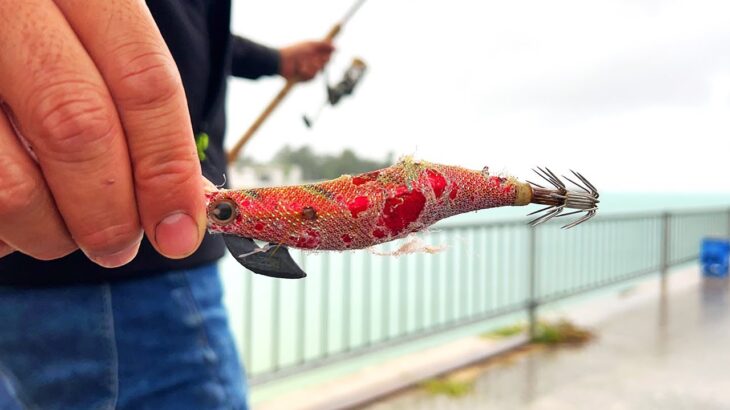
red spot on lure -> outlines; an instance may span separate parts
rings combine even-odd
[[[451,200],[455,200],[458,193],[458,188],[459,188],[456,182],[452,182],[451,189],[450,194],[449,192],[449,197]]]
[[[427,169],[427,173],[431,187],[437,199],[441,197],[446,187],[446,179],[441,174],[436,171],[432,169]]]
[[[380,173],[380,171],[374,171],[353,177],[351,183],[357,186],[365,184],[365,183],[377,180],[378,177]]]
[[[220,190],[208,192],[209,231],[227,233],[298,248],[325,250],[359,249],[396,239],[425,228],[439,220],[456,214],[494,207],[526,204],[530,202],[530,186],[517,180],[492,177],[485,172],[406,159],[393,166],[353,177],[347,175],[330,181],[298,186],[234,190]],[[213,208],[222,201],[235,204],[235,216],[221,222],[210,216]],[[443,201],[444,195],[448,195],[449,200]]]
[[[358,196],[348,203],[348,207],[350,211],[353,218],[357,218],[359,214],[367,210],[369,204],[369,200],[367,196]]]
[[[382,219],[385,225],[389,230],[391,236],[396,236],[407,228],[412,223],[417,221],[426,203],[426,197],[419,191],[414,189],[410,191],[404,190],[405,187],[400,187],[396,191],[400,193],[385,200],[384,208],[382,214]]]

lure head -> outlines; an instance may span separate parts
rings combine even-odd
[[[256,273],[271,277],[289,279],[298,279],[303,278],[307,275],[297,264],[290,255],[287,248],[278,244],[270,244],[262,248],[257,245],[252,238],[246,237],[237,233],[236,228],[240,225],[242,217],[241,206],[235,199],[234,191],[220,190],[222,191],[210,191],[206,193],[207,203],[208,231],[215,233],[221,233],[228,250],[237,261],[246,268]]]
[[[223,233],[228,232],[232,232],[238,218],[240,217],[239,206],[233,199],[222,193],[218,192],[208,196],[207,212],[208,226],[209,231]]]
[[[239,215],[239,206],[236,202],[232,191],[225,189],[221,189],[205,178],[203,178],[203,186],[205,194],[205,198],[208,230],[212,233],[220,233],[231,232]]]

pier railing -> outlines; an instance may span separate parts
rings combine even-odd
[[[530,229],[523,221],[444,226],[429,234],[428,242],[448,245],[448,249],[438,254],[416,254],[397,257],[382,257],[367,251],[295,255],[310,276],[300,281],[275,280],[257,275],[246,275],[237,289],[226,289],[241,298],[240,313],[231,325],[237,333],[251,384],[258,384],[357,356],[508,314],[523,312],[534,323],[539,307],[561,299],[651,274],[666,274],[669,268],[697,259],[702,236],[730,235],[730,209],[703,211],[600,216],[576,228],[562,231],[558,221]]]

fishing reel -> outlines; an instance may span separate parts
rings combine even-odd
[[[307,128],[312,128],[323,110],[328,105],[335,107],[345,96],[352,95],[355,89],[365,74],[367,67],[366,63],[362,59],[355,57],[345,72],[342,79],[334,85],[330,85],[325,73],[325,79],[327,98],[318,109],[315,114],[310,116],[306,114],[303,115],[303,120]]]

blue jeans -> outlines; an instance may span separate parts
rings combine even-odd
[[[148,278],[105,284],[42,289],[17,289],[0,287],[0,410],[50,409],[243,409],[247,408],[243,370],[239,362],[222,302],[222,289],[216,265],[170,272]]]

